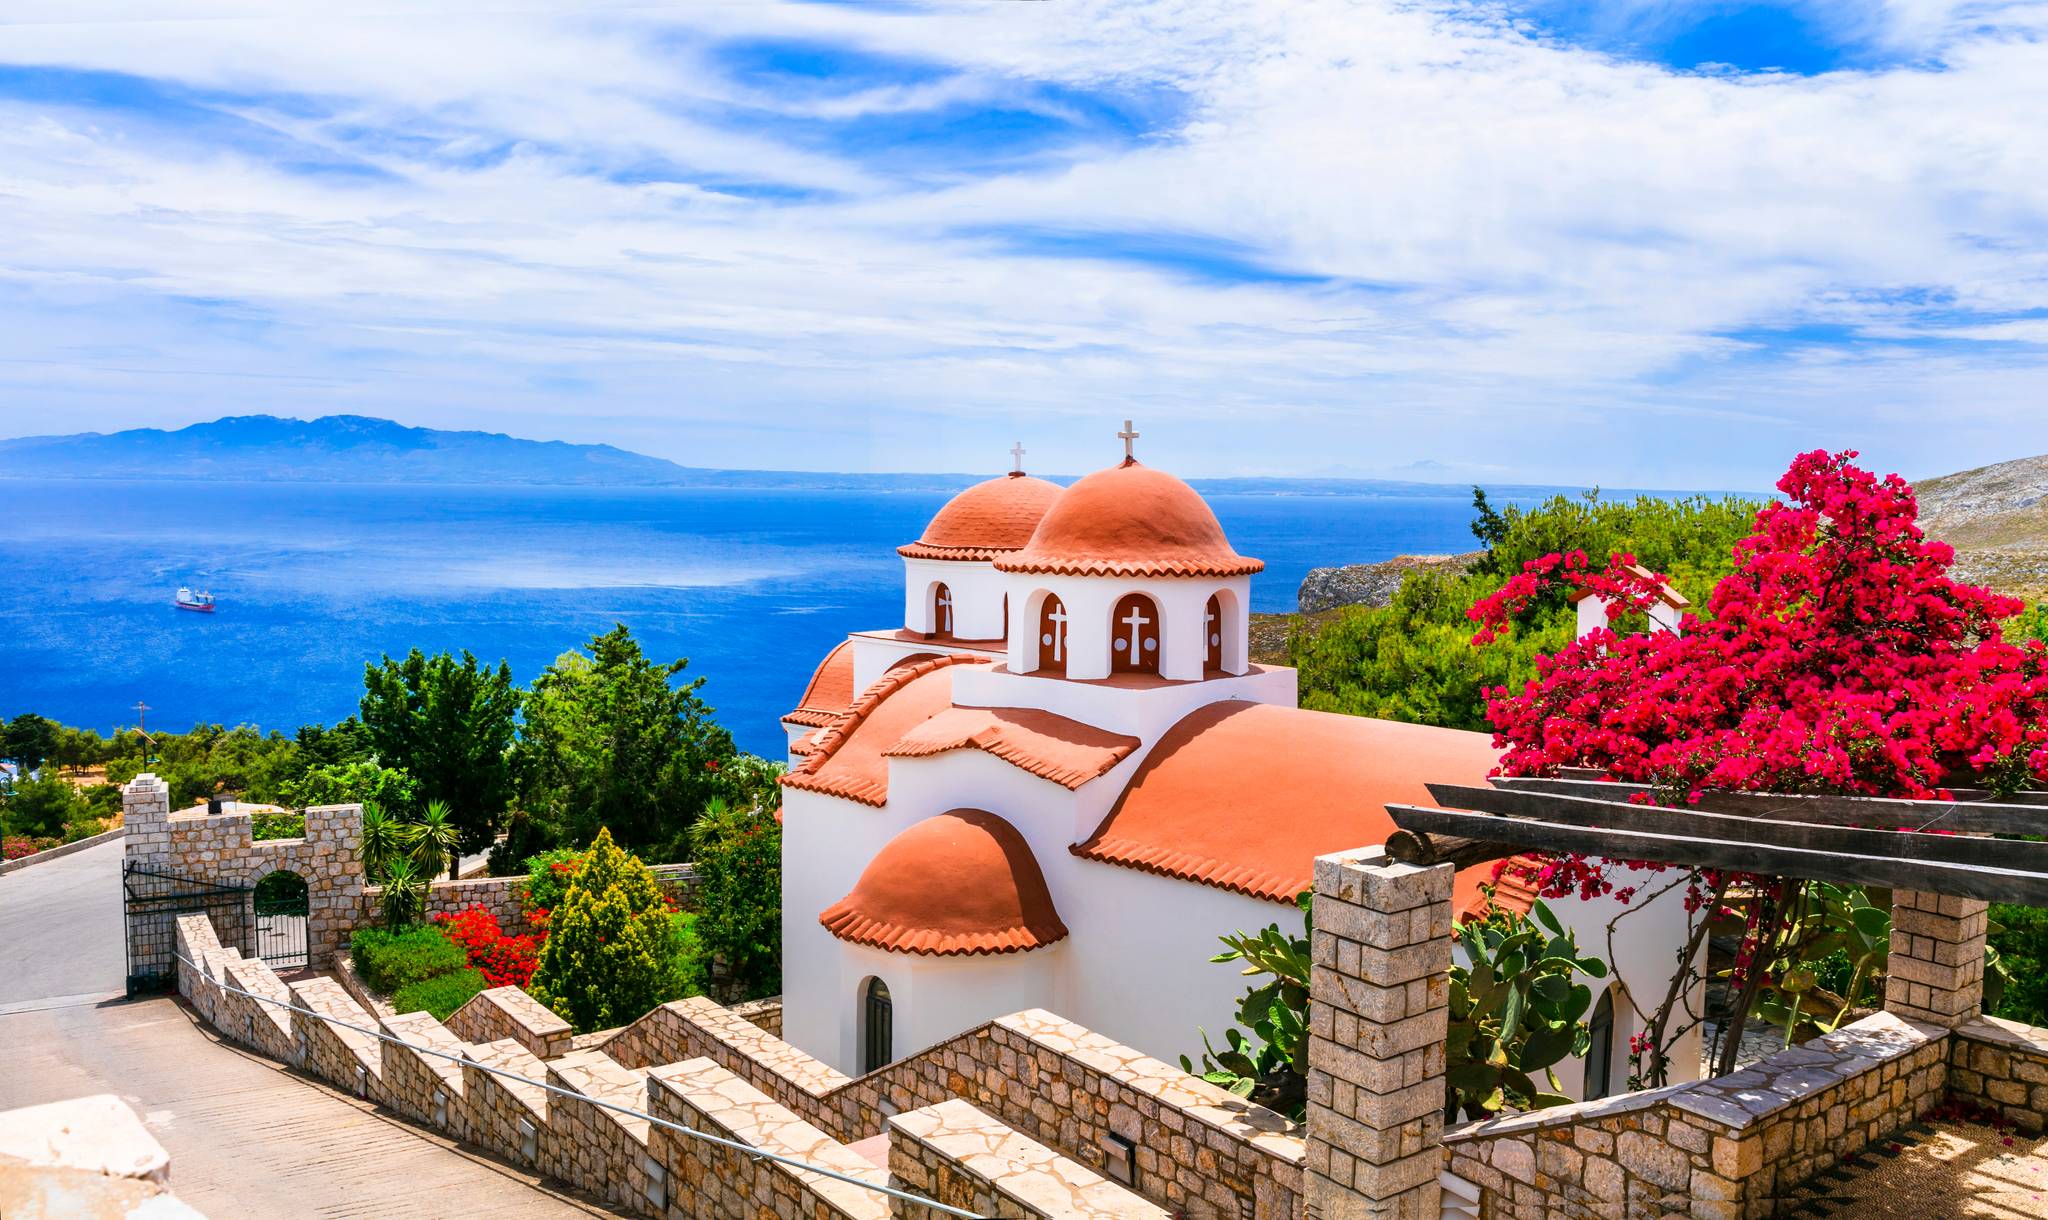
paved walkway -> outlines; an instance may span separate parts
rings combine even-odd
[[[104,1092],[127,1099],[171,1156],[173,1190],[212,1220],[420,1215],[488,1215],[497,1220],[612,1214],[541,1186],[531,1175],[440,1139],[357,1100],[217,1039],[193,1013],[168,996],[130,1003],[119,999],[125,977],[120,884],[120,841],[0,876],[0,1109]]]

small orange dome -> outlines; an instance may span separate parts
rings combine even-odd
[[[1247,575],[1263,570],[1263,562],[1236,554],[1209,505],[1190,486],[1170,474],[1130,462],[1088,475],[1065,490],[1039,523],[1028,544],[1016,553],[998,557],[994,566],[1005,572],[1134,577],[1219,577]]]
[[[886,950],[934,955],[989,954],[1023,951],[1054,943],[1067,936],[1039,867],[1023,837],[1008,821],[982,810],[959,809],[918,822],[889,841],[869,863],[849,895],[820,914],[820,923],[841,939]]]
[[[948,560],[988,560],[1023,547],[1062,489],[1056,484],[1018,472],[974,485],[951,498],[930,521],[918,541],[898,548],[898,553],[906,557]]]

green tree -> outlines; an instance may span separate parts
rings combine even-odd
[[[677,928],[657,880],[647,866],[618,847],[607,830],[600,829],[580,872],[549,920],[549,934],[530,988],[532,994],[582,1033],[628,1023],[682,993],[683,984]]]
[[[22,713],[10,719],[0,731],[0,758],[13,762],[23,775],[38,770],[59,748],[59,724],[35,713]]]
[[[1496,510],[1481,489],[1475,489],[1473,532],[1488,548],[1476,568],[1460,576],[1429,567],[1409,572],[1388,607],[1349,607],[1296,631],[1289,641],[1289,661],[1298,669],[1302,706],[1313,709],[1486,731],[1485,689],[1505,685],[1516,690],[1536,675],[1536,654],[1557,652],[1574,635],[1573,611],[1562,592],[1546,593],[1512,635],[1484,648],[1473,648],[1469,607],[1494,592],[1525,563],[1550,553],[1580,550],[1600,558],[1624,550],[1700,600],[1733,566],[1732,547],[1748,533],[1757,503],[1729,498],[1599,500],[1597,495],[1556,496],[1530,509],[1512,505]]]
[[[0,831],[35,838],[65,838],[67,826],[88,817],[87,801],[69,781],[52,775],[40,778],[18,780],[0,796]]]
[[[696,935],[704,950],[722,962],[738,999],[749,999],[775,994],[780,991],[781,905],[781,828],[772,810],[764,812],[714,799],[692,828],[693,854],[698,877]]]
[[[342,765],[311,768],[300,779],[283,784],[280,803],[297,808],[358,803],[379,808],[386,814],[401,817],[417,806],[417,786],[407,773],[368,762],[358,762]]]
[[[401,661],[385,656],[380,664],[366,665],[360,720],[381,764],[408,773],[416,781],[420,800],[442,802],[459,833],[461,849],[470,852],[488,846],[499,832],[514,788],[509,758],[521,698],[504,661],[494,671],[465,650],[459,660],[445,652],[428,657],[415,648]]]
[[[603,827],[629,847],[658,847],[677,842],[712,796],[721,794],[717,768],[734,755],[732,739],[699,696],[703,678],[676,683],[688,661],[659,664],[649,661],[623,624],[591,641],[589,653],[567,652],[537,678],[525,700],[523,726],[513,754],[523,807],[535,825],[555,826],[572,843],[588,842]]]

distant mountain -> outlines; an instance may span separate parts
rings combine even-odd
[[[309,421],[260,415],[223,418],[174,430],[146,429],[0,440],[0,478],[188,479],[229,481],[642,486],[919,491],[955,491],[994,473],[851,473],[695,468],[609,446],[521,439],[497,433],[419,428],[364,416],[328,416]],[[1311,478],[1246,477],[1189,480],[1204,494],[1422,497],[1465,496],[1470,484],[1331,477]],[[1575,490],[1556,486],[1488,483],[1488,492],[1510,499]],[[1057,482],[1071,482],[1073,476],[1046,475]],[[1615,488],[1613,497],[1637,493]]]
[[[969,475],[844,475],[762,471],[729,471],[692,468],[610,446],[527,440],[496,433],[418,428],[364,416],[329,416],[308,421],[259,415],[231,417],[174,430],[146,429],[0,440],[0,477],[536,485],[812,487],[960,487],[972,481]]]
[[[1927,532],[1957,547],[1959,572],[1965,577],[2019,596],[2034,598],[2048,594],[2048,455],[2010,461],[1919,481],[1915,485],[1921,508],[1920,523]]]

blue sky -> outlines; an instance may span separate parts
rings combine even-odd
[[[1884,466],[1924,475],[2048,449],[2048,6],[1999,0],[1867,0],[1861,3],[1093,0],[927,4],[338,2],[286,18],[264,0],[14,0],[0,24],[0,435],[175,425],[230,413],[370,413],[419,424],[613,443],[704,466],[996,470],[1020,436],[1042,470],[1083,471],[1115,457],[1117,421],[1137,418],[1148,459],[1189,475],[1348,474],[1758,488],[1804,448],[1856,447]]]

